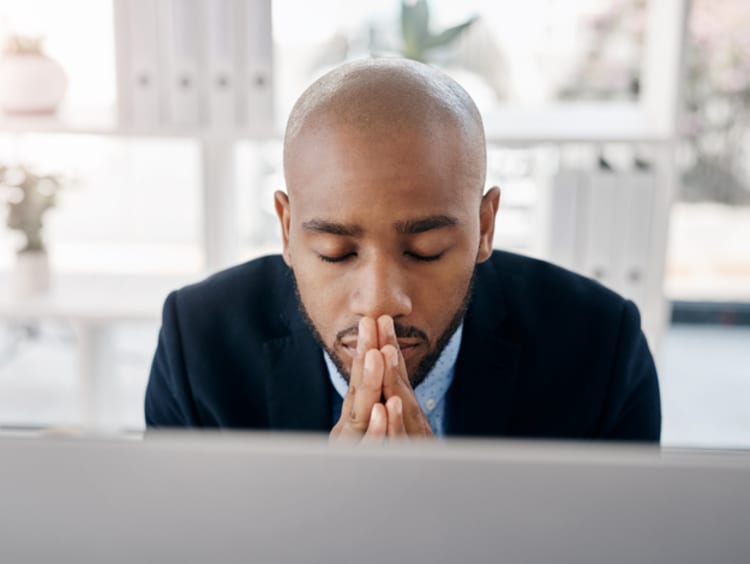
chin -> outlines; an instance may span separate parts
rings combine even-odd
[[[412,358],[405,362],[407,373],[410,383],[413,383],[413,377],[419,366],[421,362],[424,355],[420,355],[419,357]]]

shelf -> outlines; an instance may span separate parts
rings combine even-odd
[[[542,108],[501,108],[488,112],[483,116],[488,144],[512,144],[527,145],[553,143],[592,143],[615,142],[640,143],[665,143],[673,140],[675,136],[667,132],[659,131],[649,119],[644,109],[635,104],[614,103],[584,104],[579,102]]]
[[[529,145],[550,143],[631,142],[670,142],[674,136],[657,130],[643,109],[634,104],[611,103],[587,104],[572,103],[540,108],[500,108],[485,113],[484,118],[487,140],[491,144]],[[110,109],[63,109],[58,116],[10,116],[0,114],[0,133],[22,134],[26,133],[79,134],[136,137],[167,137],[232,140],[256,140],[281,139],[282,133],[277,130],[253,130],[246,128],[212,128],[205,126],[186,126],[128,127],[119,125],[115,111]]]
[[[213,138],[226,139],[245,139],[256,140],[280,138],[280,133],[272,131],[255,131],[245,128],[211,128],[204,126],[159,126],[149,127],[120,125],[115,111],[111,109],[83,108],[76,109],[64,108],[56,115],[10,115],[0,112],[0,134],[59,134],[137,137],[195,138],[208,140]]]

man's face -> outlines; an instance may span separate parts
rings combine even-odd
[[[395,132],[386,139],[375,139],[345,128],[329,126],[302,133],[286,169],[289,198],[278,192],[275,203],[283,227],[285,260],[293,270],[303,308],[319,338],[347,379],[357,344],[357,325],[362,317],[392,316],[412,385],[426,375],[425,358],[435,360],[449,330],[454,329],[466,300],[476,261],[486,259],[491,249],[492,226],[499,196],[481,199],[480,171],[472,170],[462,152],[458,135],[429,136],[412,130]]]

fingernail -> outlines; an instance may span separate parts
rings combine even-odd
[[[399,363],[398,354],[398,352],[395,348],[390,351],[390,356],[389,354],[391,366],[395,368],[398,367]]]
[[[373,354],[366,354],[365,359],[364,367],[366,371],[371,372],[374,370],[374,363]]]
[[[396,397],[395,401],[394,399],[396,413],[400,416],[402,413],[402,402],[400,398]]]

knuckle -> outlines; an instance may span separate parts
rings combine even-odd
[[[363,415],[363,410],[358,410],[353,408],[349,413],[347,417],[347,425],[351,428],[355,429],[363,433],[368,427],[369,420],[369,416],[366,414]]]

